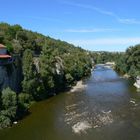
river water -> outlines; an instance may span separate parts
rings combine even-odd
[[[84,80],[85,88],[75,92],[71,93],[63,93],[53,97],[45,101],[40,102],[33,105],[30,110],[30,114],[16,125],[11,128],[0,130],[0,140],[140,140],[140,93],[132,86],[132,82],[122,78],[114,71],[103,66],[96,66],[96,68],[89,79]]]

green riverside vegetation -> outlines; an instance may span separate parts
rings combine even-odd
[[[117,64],[116,66],[117,70],[118,70],[123,73],[125,74],[126,72],[130,77],[135,78],[138,76],[140,76],[140,45],[135,45],[137,46],[132,46],[128,48],[124,54],[119,58],[118,59],[116,64]]]
[[[111,61],[115,62],[116,65],[115,68],[118,72],[122,74],[126,74],[130,76],[130,77],[134,79],[138,76],[140,76],[140,44],[134,46],[132,46],[128,48],[127,49],[125,52],[95,52],[91,53],[91,56],[96,64],[100,63],[113,62]]]
[[[17,91],[15,91],[10,87],[5,88],[0,91],[0,128],[4,128],[12,125],[13,122],[18,120],[28,113],[28,109],[33,102],[45,99],[51,96],[71,88],[77,81],[82,79],[82,78],[90,75],[92,66],[94,61],[94,64],[110,62],[115,62],[115,69],[119,72],[123,74],[128,74],[130,77],[135,78],[140,75],[140,45],[133,46],[128,48],[125,52],[90,52],[86,51],[79,47],[76,47],[73,45],[63,41],[54,39],[48,36],[43,35],[38,33],[23,29],[20,25],[14,25],[12,26],[6,23],[0,23],[0,44],[4,44],[14,59],[14,61],[11,65],[14,67],[19,68],[17,76],[22,77],[20,82],[16,83],[22,87]],[[9,72],[10,70],[10,66],[5,66],[8,67]]]
[[[15,121],[21,118],[27,113],[31,103],[35,101],[46,99],[48,97],[70,88],[79,80],[86,76],[89,76],[91,72],[92,64],[91,58],[88,52],[79,47],[75,47],[75,46],[66,42],[54,39],[47,36],[47,37],[41,34],[27,30],[23,29],[20,25],[14,25],[12,26],[6,23],[0,23],[0,43],[5,45],[11,54],[15,59],[13,64],[16,68],[21,66],[22,76],[22,83],[18,83],[22,86],[20,92],[15,92],[9,87],[8,87],[0,92],[0,129],[11,125]]]

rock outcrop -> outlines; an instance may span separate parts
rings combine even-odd
[[[21,62],[17,62],[18,61],[20,60],[18,60],[15,62],[18,64],[13,63],[5,65],[0,65],[0,91],[1,91],[6,88],[9,87],[16,92],[20,92],[21,88],[22,75],[22,71]],[[16,59],[18,59],[17,57]]]
[[[134,84],[135,87],[139,89],[140,89],[140,76],[137,76],[136,81]]]

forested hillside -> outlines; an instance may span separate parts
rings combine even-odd
[[[140,75],[140,45],[133,46],[128,48],[125,52],[90,52],[86,51],[81,48],[60,40],[57,40],[50,37],[38,33],[23,29],[20,25],[10,25],[6,23],[0,23],[0,44],[5,45],[9,53],[12,57],[12,63],[5,65],[0,65],[0,73],[1,71],[0,80],[0,128],[6,127],[11,125],[15,121],[21,118],[27,113],[30,106],[32,102],[45,99],[50,96],[55,95],[65,90],[70,88],[79,80],[86,76],[90,76],[92,65],[92,60],[95,64],[102,63],[110,62],[112,61],[116,63],[116,70],[123,74],[128,74],[130,77],[135,78]],[[5,79],[7,84],[3,86]]]
[[[117,64],[116,66],[117,70],[121,71],[120,72],[129,74],[132,78],[135,78],[140,75],[140,45],[135,45],[137,46],[132,46],[127,49],[125,53],[118,58],[116,62],[118,62],[115,64]]]
[[[5,127],[11,125],[13,121],[17,120],[21,117],[26,113],[31,102],[44,99],[51,95],[59,93],[59,92],[71,87],[73,85],[79,80],[86,76],[90,75],[92,66],[91,59],[88,52],[79,47],[75,47],[75,46],[66,42],[47,37],[41,34],[27,30],[23,29],[20,25],[14,25],[12,26],[6,23],[0,23],[0,43],[6,46],[11,55],[14,60],[12,66],[16,68],[21,67],[21,74],[22,79],[21,83],[16,83],[21,85],[20,92],[16,92],[10,87],[1,90],[0,99],[0,128]],[[1,67],[8,67],[8,71],[10,69],[9,65],[0,66]]]
[[[90,54],[93,59],[95,63],[96,64],[100,64],[98,63],[103,64],[109,62],[116,62],[117,59],[121,57],[119,56],[121,56],[125,53],[119,52],[112,52],[100,51],[98,52],[94,52],[90,53]]]
[[[132,46],[127,48],[125,52],[93,52],[91,53],[91,57],[92,57],[95,63],[96,64],[100,63],[113,62],[111,61],[115,62],[116,66],[115,69],[122,74],[126,74],[133,78],[137,78],[135,77],[140,76],[140,45],[138,44],[139,45]]]

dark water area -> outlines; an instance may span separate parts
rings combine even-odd
[[[97,66],[93,72],[90,78],[85,80],[84,83],[86,86],[85,88],[75,92],[71,93],[63,93],[53,97],[45,101],[40,102],[33,105],[30,110],[31,114],[25,118],[16,125],[11,128],[0,130],[0,140],[140,140],[140,92],[136,91],[133,85],[132,81],[124,79],[117,74],[114,70],[107,68],[103,66]]]

